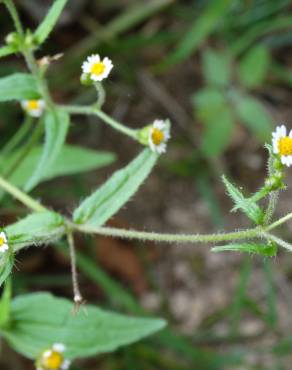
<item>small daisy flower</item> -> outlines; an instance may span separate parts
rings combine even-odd
[[[0,232],[0,253],[3,253],[9,249],[7,238],[5,232]]]
[[[64,345],[60,343],[55,343],[57,344],[53,344],[52,348],[46,350],[42,352],[39,358],[37,359],[36,364],[36,369],[39,370],[65,370],[69,369],[70,365],[70,361],[65,359],[64,357],[64,353],[66,349],[65,345]]]
[[[21,105],[25,112],[31,116],[34,117],[40,117],[42,114],[45,108],[45,103],[44,101],[40,99],[41,100],[26,100],[21,102]]]
[[[110,72],[113,67],[113,64],[111,60],[107,57],[106,57],[101,60],[99,54],[95,54],[88,57],[86,61],[82,64],[82,69],[83,73],[89,75],[90,79],[96,82],[102,81],[103,79],[107,78]]]
[[[152,126],[149,131],[148,143],[152,151],[156,152],[160,154],[165,152],[166,150],[166,144],[170,137],[170,124],[168,120],[155,120]]]
[[[289,134],[290,135],[288,135],[286,127],[283,125],[276,127],[276,130],[273,132],[272,137],[273,151],[274,153],[279,155],[281,160],[281,164],[288,166],[292,165],[292,129]]]

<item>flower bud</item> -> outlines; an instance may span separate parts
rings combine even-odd
[[[7,45],[14,47],[18,49],[20,45],[21,41],[19,35],[15,32],[11,32],[5,37],[5,41]]]
[[[148,125],[139,130],[137,134],[138,141],[143,145],[148,146],[149,144],[149,138],[150,132],[152,128],[152,124]]]
[[[35,49],[37,47],[37,43],[35,38],[33,34],[28,30],[24,38],[24,47],[27,49]]]
[[[91,80],[90,75],[86,73],[82,73],[80,79],[81,84],[87,86],[89,86],[93,84],[93,81]]]

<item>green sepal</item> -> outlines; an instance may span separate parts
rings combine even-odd
[[[86,73],[82,73],[80,77],[80,82],[82,85],[89,86],[93,85],[94,81],[90,78],[90,74]]]
[[[277,249],[278,249],[276,244],[272,242],[267,243],[269,244],[257,243],[246,243],[234,244],[230,244],[223,246],[216,246],[211,249],[212,252],[224,252],[226,251],[241,252],[253,254],[258,254],[267,257],[275,257],[277,254]]]
[[[249,218],[259,225],[263,223],[264,219],[264,211],[254,202],[252,198],[245,198],[239,189],[230,182],[229,182],[225,176],[221,176],[227,190],[229,196],[231,197],[235,204],[235,206],[232,210],[232,211],[236,211],[237,209],[241,209],[246,215]]]
[[[143,145],[148,146],[149,144],[149,139],[150,131],[153,126],[151,123],[150,125],[148,125],[139,130],[137,134],[138,141]]]

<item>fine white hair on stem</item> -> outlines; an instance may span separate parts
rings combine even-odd
[[[77,305],[83,302],[83,299],[80,290],[79,286],[77,270],[76,265],[76,253],[75,248],[74,239],[72,231],[68,228],[67,231],[67,237],[69,248],[70,255],[71,269],[72,278],[73,292],[73,299],[75,303]]]

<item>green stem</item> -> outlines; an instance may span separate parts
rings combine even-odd
[[[103,106],[106,98],[106,94],[102,84],[101,82],[98,82],[94,84],[97,92],[98,97],[97,98],[96,106],[99,110]]]
[[[116,237],[132,239],[147,240],[162,242],[194,242],[201,243],[225,241],[236,240],[248,238],[254,238],[262,236],[262,228],[258,227],[251,229],[227,233],[207,234],[203,235],[199,234],[173,234],[137,231],[131,230],[126,230],[117,228],[105,227],[95,227],[88,225],[82,225],[72,224],[72,227],[81,232]]]
[[[279,193],[279,191],[272,191],[269,195],[269,200],[268,205],[265,212],[264,224],[267,225],[271,220],[275,210],[277,204]]]
[[[268,240],[272,240],[273,241],[277,244],[290,251],[291,253],[292,249],[292,245],[289,243],[267,232],[262,232],[263,236],[267,238]]]
[[[31,72],[35,78],[38,83],[39,87],[42,97],[46,104],[47,108],[52,110],[53,112],[55,109],[55,105],[52,100],[47,83],[38,66],[35,58],[33,52],[29,49],[23,49],[22,52],[27,64],[28,68]]]
[[[7,181],[2,177],[0,175],[0,187],[10,194],[16,199],[18,200],[32,210],[36,212],[42,212],[47,211],[47,209],[28,195]]]
[[[292,213],[290,213],[285,216],[279,219],[265,228],[266,231],[269,231],[285,223],[292,218]]]
[[[12,0],[4,0],[4,3],[12,18],[17,32],[20,36],[23,36],[24,34],[23,28],[16,8]]]
[[[122,133],[136,140],[137,140],[137,130],[131,129],[125,126],[119,122],[112,118],[102,111],[96,107],[94,106],[74,106],[68,105],[66,106],[61,106],[61,108],[65,110],[69,113],[72,114],[76,114],[95,115],[97,116],[103,121],[113,128]]]
[[[266,197],[270,192],[270,190],[269,190],[264,187],[264,188],[261,189],[252,196],[249,199],[254,202],[257,202]]]
[[[77,270],[76,265],[76,253],[74,239],[72,231],[70,227],[71,226],[68,226],[66,231],[70,254],[71,269],[72,281],[73,288],[74,300],[75,304],[80,304],[83,300],[80,290],[79,286]]]

